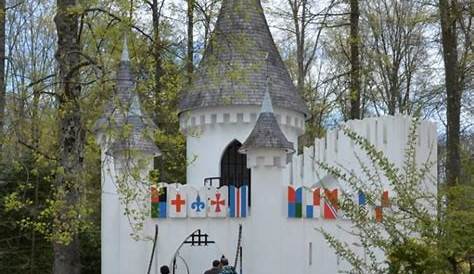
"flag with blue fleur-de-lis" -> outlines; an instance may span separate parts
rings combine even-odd
[[[197,189],[191,186],[187,186],[188,208],[188,216],[192,218],[205,218],[207,215],[207,196],[206,189],[204,188]]]

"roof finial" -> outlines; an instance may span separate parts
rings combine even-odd
[[[273,113],[273,110],[271,98],[269,90],[270,90],[270,79],[268,67],[269,60],[269,53],[267,52],[265,59],[267,65],[266,80],[266,89],[262,103],[261,112],[262,113],[268,112]]]
[[[121,62],[128,62],[130,61],[129,56],[127,41],[127,36],[125,33],[124,38],[122,51],[121,58]]]
[[[265,93],[264,97],[262,102],[261,113],[273,113],[273,108],[270,94],[268,90]]]

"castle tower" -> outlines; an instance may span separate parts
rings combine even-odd
[[[248,267],[245,272],[250,273],[299,273],[299,266],[292,266],[292,269],[286,270],[288,257],[286,253],[287,249],[282,235],[287,235],[284,203],[282,203],[284,190],[288,183],[284,175],[286,167],[286,158],[287,154],[294,152],[293,143],[288,141],[278,124],[273,111],[270,93],[266,91],[260,113],[255,126],[251,133],[241,147],[240,152],[246,154],[248,166],[251,170],[254,181],[256,182],[253,186],[254,199],[252,203],[252,217],[246,225],[252,231],[245,236],[244,243],[247,253],[246,260]],[[271,226],[271,232],[268,231]]]
[[[238,153],[242,143],[255,126],[260,106],[267,88],[267,82],[271,82],[270,94],[273,101],[275,119],[290,141],[297,145],[297,139],[304,131],[304,123],[307,113],[307,108],[297,91],[283,63],[272,38],[259,0],[224,0],[215,29],[191,84],[185,92],[179,106],[180,126],[187,137],[187,157],[189,164],[187,170],[187,183],[193,185],[200,186],[207,177],[220,177],[222,184],[250,184],[251,174],[247,168],[246,157]]]
[[[145,273],[151,244],[142,240],[146,231],[139,227],[143,225],[139,219],[141,213],[147,218],[149,211],[148,201],[149,189],[149,184],[146,180],[151,169],[153,157],[161,153],[149,136],[156,127],[153,123],[142,111],[138,96],[134,91],[135,83],[131,70],[131,64],[125,39],[121,58],[116,76],[116,84],[113,95],[107,103],[104,112],[96,123],[95,128],[98,143],[101,149],[102,182],[101,207],[101,255],[102,273],[106,274],[127,273]],[[133,199],[126,198],[131,195],[137,196]],[[137,212],[132,214],[125,214],[125,212]]]

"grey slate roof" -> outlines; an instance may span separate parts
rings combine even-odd
[[[298,93],[282,60],[275,45],[267,24],[263,11],[260,0],[224,0],[222,6],[215,29],[199,66],[195,73],[193,80],[181,99],[179,107],[180,112],[197,108],[228,105],[258,105],[262,102],[266,88],[266,81],[268,75],[273,81],[273,87],[271,91],[271,95],[276,106],[296,111],[305,114],[309,113],[307,107]]]
[[[257,120],[256,125],[239,150],[240,153],[246,153],[249,149],[264,148],[269,148],[285,150],[288,153],[294,152],[293,143],[288,141],[286,137],[280,128],[274,115],[270,95],[267,90],[262,105],[262,109]]]
[[[95,124],[95,132],[111,130],[118,136],[107,152],[112,155],[116,153],[128,150],[140,151],[157,155],[162,154],[148,134],[153,132],[157,127],[150,118],[142,111],[138,95],[134,92],[135,82],[131,69],[131,63],[129,57],[127,45],[125,40],[121,58],[116,76],[116,84],[112,98],[107,103],[104,112]]]

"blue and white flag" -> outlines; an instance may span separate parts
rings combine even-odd
[[[229,186],[228,190],[229,192],[229,217],[238,218],[243,217],[247,217],[248,213],[248,186],[243,186],[239,187]]]
[[[188,208],[188,216],[192,218],[205,218],[207,215],[207,193],[206,188],[203,188],[197,189],[191,186],[187,186]]]

